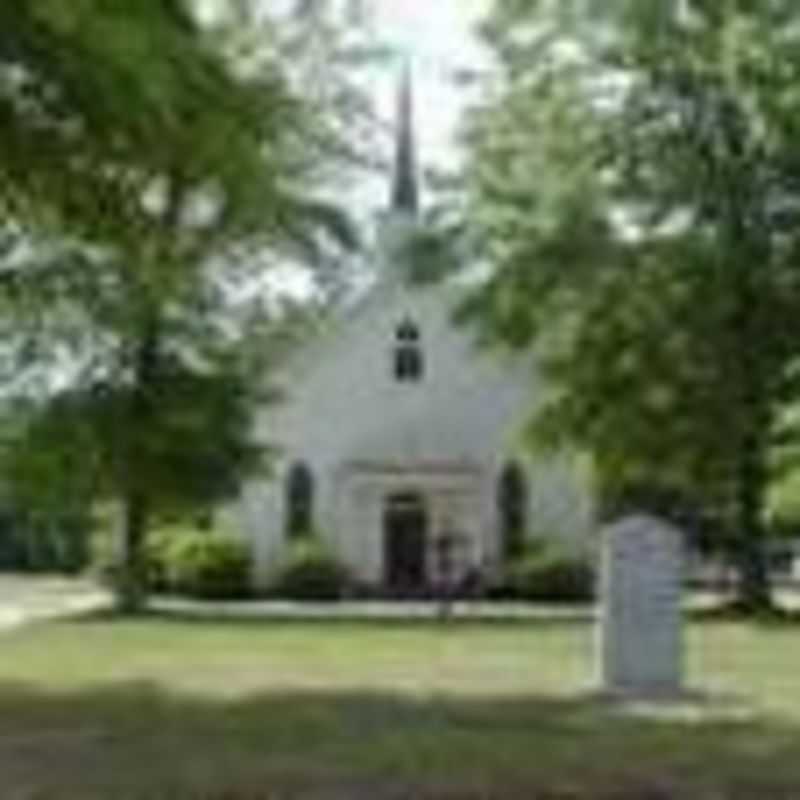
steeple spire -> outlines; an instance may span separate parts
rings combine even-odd
[[[419,209],[419,185],[417,169],[417,159],[413,99],[413,83],[410,63],[406,61],[398,93],[398,116],[396,133],[395,160],[391,194],[391,210],[415,217]]]

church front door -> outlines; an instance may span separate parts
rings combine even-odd
[[[428,520],[423,498],[415,493],[391,496],[387,501],[384,522],[384,574],[386,586],[393,594],[410,595],[421,593],[425,588],[427,575],[426,564],[426,547]]]

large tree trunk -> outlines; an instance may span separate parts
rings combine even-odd
[[[148,591],[145,548],[150,512],[150,505],[147,489],[146,460],[143,456],[140,441],[145,441],[150,428],[151,416],[153,411],[152,394],[157,377],[159,354],[159,334],[157,325],[151,318],[145,325],[135,356],[132,394],[127,422],[130,446],[127,453],[126,476],[126,487],[122,499],[123,510],[122,531],[122,557],[116,587],[116,599],[118,611],[124,614],[135,614],[141,612],[146,604]],[[143,431],[142,440],[131,432]]]
[[[116,602],[119,613],[130,615],[140,613],[146,605],[148,590],[144,549],[146,538],[148,514],[148,504],[145,494],[132,489],[123,500],[122,545],[122,561],[116,587]]]
[[[770,243],[761,236],[759,204],[753,200],[760,189],[744,180],[736,169],[727,164],[721,187],[723,193],[721,201],[727,218],[728,252],[723,262],[724,272],[733,289],[729,341],[731,396],[737,432],[732,478],[733,519],[739,576],[738,606],[749,614],[772,609],[772,600],[766,548],[767,533],[765,513],[769,477],[768,462],[772,416],[772,377],[776,366],[771,356],[769,338],[765,333],[771,328],[769,307],[764,305],[763,265],[770,261]],[[720,121],[722,130],[728,137],[729,152],[737,162],[744,151],[739,113],[734,107],[732,114],[725,115]]]
[[[741,369],[738,376],[738,422],[740,432],[733,471],[733,519],[739,578],[738,606],[747,613],[770,610],[772,601],[767,554],[767,532],[765,513],[768,485],[768,470],[767,463],[770,429],[770,416],[759,357],[753,350],[758,340],[754,337],[741,342],[739,355]]]
[[[140,612],[146,604],[148,592],[145,546],[151,513],[151,497],[148,491],[148,454],[141,447],[152,430],[152,422],[157,412],[153,399],[159,376],[162,341],[162,332],[160,316],[160,296],[151,294],[153,286],[141,286],[144,303],[138,340],[135,344],[133,364],[133,385],[127,433],[142,431],[142,437],[132,436],[127,456],[126,484],[122,499],[124,508],[123,537],[123,560],[117,596],[118,609],[123,613],[132,614]],[[168,196],[162,223],[164,241],[171,241],[180,224],[185,184],[180,174],[172,174],[168,183]],[[166,250],[157,261],[170,263]]]
[[[750,613],[769,610],[772,605],[772,599],[766,549],[766,530],[764,520],[767,481],[762,448],[757,442],[751,442],[740,455],[738,468],[735,507],[739,580],[739,591],[738,604],[741,609]]]
[[[766,258],[757,247],[750,250],[743,246],[744,258],[734,264],[736,300],[733,318],[734,369],[732,375],[736,385],[731,395],[735,406],[738,431],[735,463],[733,467],[733,510],[738,559],[739,581],[738,605],[747,612],[767,611],[772,605],[769,568],[767,563],[765,511],[769,477],[767,462],[770,439],[771,418],[769,382],[770,364],[768,354],[762,351],[762,298],[757,272],[758,258]]]

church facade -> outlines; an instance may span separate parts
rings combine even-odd
[[[453,314],[464,290],[451,280],[423,286],[411,283],[393,261],[393,242],[413,225],[419,210],[409,86],[402,95],[395,170],[385,236],[375,255],[378,279],[358,304],[341,313],[330,333],[311,344],[288,365],[282,382],[288,394],[283,404],[267,409],[259,423],[259,437],[276,445],[280,454],[273,476],[246,486],[234,511],[236,524],[252,545],[256,584],[266,585],[291,540],[312,534],[322,539],[359,582],[394,594],[421,594],[445,580],[453,582],[496,572],[521,535],[557,537],[573,547],[585,546],[592,519],[591,497],[573,458],[567,453],[532,459],[520,445],[520,435],[542,386],[530,359],[478,350],[471,330],[454,325]]]

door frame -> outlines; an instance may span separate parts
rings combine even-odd
[[[426,591],[429,577],[428,564],[428,543],[430,532],[430,517],[425,497],[422,492],[412,490],[394,492],[386,495],[383,502],[382,528],[383,550],[383,584],[388,591],[410,595],[421,594]],[[404,537],[410,552],[412,538],[415,554],[406,565],[397,565],[397,553],[402,548],[396,545],[395,537]],[[398,575],[405,568],[409,573],[409,581],[398,580]]]

